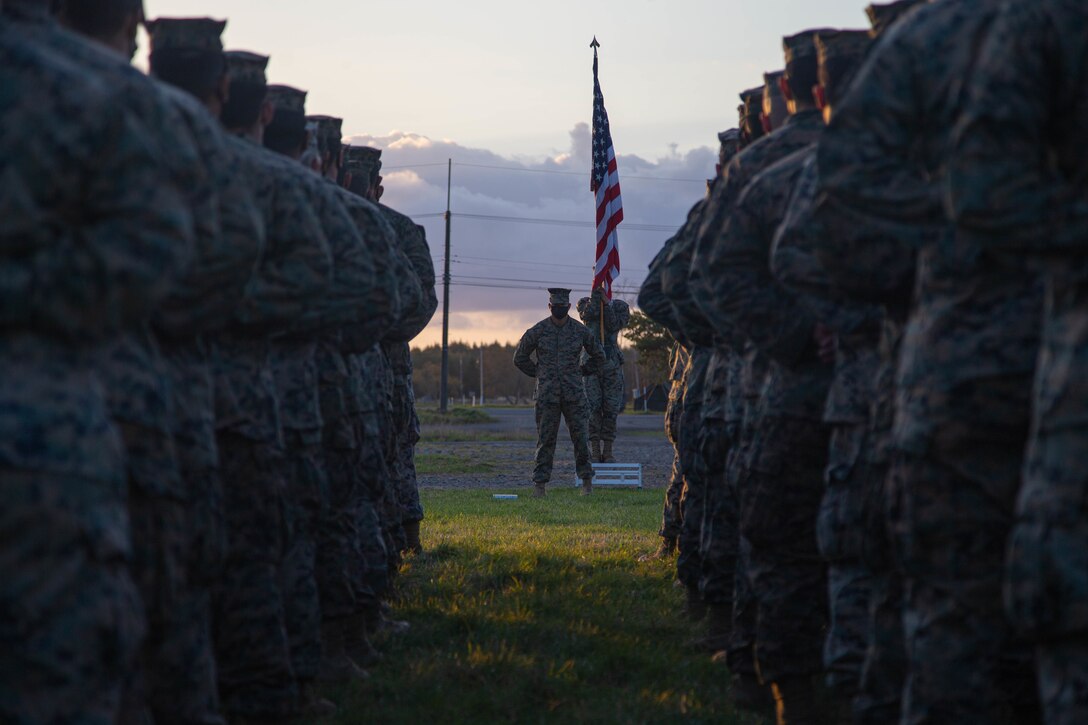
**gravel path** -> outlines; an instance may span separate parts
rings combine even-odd
[[[426,488],[487,488],[506,489],[520,487],[530,488],[535,450],[535,417],[532,409],[487,409],[488,414],[497,419],[492,423],[456,427],[468,437],[477,434],[518,438],[522,440],[428,441],[428,427],[424,426],[423,439],[418,448],[418,454],[454,456],[466,462],[466,467],[490,466],[488,473],[449,474],[437,473],[419,475],[419,486]],[[664,419],[662,415],[621,415],[618,421],[618,436],[614,451],[617,461],[642,463],[644,488],[661,488],[667,485],[673,457],[673,450],[664,433]],[[564,424],[558,436],[552,485],[574,486],[575,470],[572,444]]]

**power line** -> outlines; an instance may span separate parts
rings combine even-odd
[[[464,218],[490,222],[517,223],[539,225],[549,225],[582,228],[596,228],[596,223],[589,221],[569,220],[525,217],[514,217],[495,215],[469,214],[462,213],[452,215],[456,218]],[[660,232],[675,232],[678,227],[659,225],[624,223],[620,230],[635,231]]]
[[[469,260],[483,262],[508,262],[530,267],[541,266],[545,266],[562,267],[576,269],[592,269],[593,264],[582,265],[564,264],[533,260],[521,260],[508,258],[488,257],[479,257],[467,255],[454,255],[452,260]]]
[[[578,172],[542,169],[533,169],[527,168],[457,162],[455,165],[474,168],[526,173],[575,176],[589,178],[589,172]],[[706,179],[698,179],[667,177],[656,177],[633,175],[621,175],[621,181],[629,179],[649,181],[659,181],[706,184]]]

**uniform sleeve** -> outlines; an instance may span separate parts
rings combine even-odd
[[[770,252],[766,241],[776,230],[765,228],[762,209],[780,181],[777,177],[763,175],[753,182],[742,195],[716,244],[708,250],[703,264],[708,277],[715,281],[712,294],[699,299],[700,305],[715,327],[725,330],[736,328],[766,354],[788,364],[796,362],[811,348],[814,319],[797,301],[795,297],[776,284],[770,273],[768,261]]]
[[[264,191],[267,216],[265,254],[246,290],[246,305],[242,323],[252,324],[281,333],[299,327],[310,306],[319,303],[331,277],[332,255],[320,219],[297,174],[278,163],[278,159],[256,159],[252,173],[272,176]],[[261,154],[267,153],[256,148],[252,153]],[[298,173],[310,173],[300,168]]]
[[[437,308],[437,298],[433,260],[422,228],[412,222],[408,217],[382,207],[396,235],[398,248],[408,266],[404,272],[418,283],[418,295],[414,288],[401,290],[404,303],[404,313],[386,338],[407,342],[415,338],[430,322]]]
[[[605,368],[606,362],[606,356],[602,345],[599,339],[587,328],[583,328],[583,347],[587,354],[588,358],[581,371],[583,375],[593,375],[598,373]]]
[[[944,227],[939,197],[914,158],[915,98],[910,83],[910,53],[900,47],[900,23],[874,49],[856,77],[850,92],[836,107],[834,117],[822,137],[818,148],[819,190],[816,214],[828,233],[828,243],[821,248],[826,270],[843,291],[871,301],[900,301],[913,285],[915,250],[937,239]]]
[[[675,237],[666,242],[663,248],[650,264],[648,274],[640,289],[638,300],[638,305],[641,311],[653,321],[666,327],[676,336],[680,334],[679,326],[675,316],[675,311],[665,295],[662,286],[661,269],[671,247],[675,242]]]
[[[960,229],[982,248],[1041,254],[1088,252],[1088,201],[1085,197],[1083,179],[1069,179],[1058,168],[1066,159],[1049,157],[1055,102],[1083,97],[1084,89],[1073,85],[1082,72],[1079,53],[1067,54],[1062,45],[1063,36],[1082,35],[1056,27],[1041,3],[1015,3],[1005,8],[995,21],[983,47],[961,119],[957,127],[948,175],[950,210]],[[1075,58],[1075,67],[1065,59]]]
[[[629,323],[631,315],[630,307],[624,300],[613,300],[608,307],[610,313],[606,317],[606,329],[609,334],[617,333],[626,328]]]
[[[189,261],[194,243],[194,224],[185,192],[158,162],[152,132],[122,110],[125,101],[106,97],[99,106],[85,100],[78,138],[65,138],[70,152],[64,173],[80,174],[80,223],[60,226],[46,222],[31,193],[25,193],[18,178],[5,178],[0,195],[5,210],[0,216],[0,231],[5,259],[0,280],[0,325],[51,331],[74,340],[94,339],[128,329],[148,319],[153,309],[168,293],[173,276]]]
[[[532,358],[532,354],[536,351],[537,343],[537,334],[536,327],[527,331],[521,339],[515,351],[514,358],[514,364],[521,372],[530,377],[535,378],[537,374],[537,364]]]
[[[771,251],[771,271],[778,283],[797,296],[801,304],[815,317],[839,334],[850,334],[862,328],[874,331],[882,317],[882,309],[875,305],[848,301],[836,290],[817,255],[817,248],[826,241],[827,234],[813,218],[817,175],[814,160],[809,160],[793,190],[786,217],[776,232]]]
[[[677,323],[686,338],[699,346],[712,346],[716,332],[710,321],[696,303],[689,282],[696,236],[705,202],[692,209],[684,226],[679,234],[676,242],[672,247],[662,267],[662,288],[674,310]]]

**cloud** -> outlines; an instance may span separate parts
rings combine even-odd
[[[579,295],[589,294],[595,250],[593,198],[589,188],[590,128],[581,122],[570,131],[570,148],[535,158],[507,157],[485,149],[398,131],[383,136],[357,135],[349,139],[352,144],[383,148],[385,203],[417,219],[425,228],[441,281],[444,246],[448,159],[452,159],[451,310],[451,341],[516,341],[527,326],[546,315],[546,287],[569,286]],[[718,150],[706,146],[681,153],[674,147],[656,161],[622,153],[618,160],[626,220],[619,230],[622,268],[618,295],[633,302],[651,259],[705,192],[704,180],[713,174]],[[428,344],[440,338],[441,312],[416,344]],[[544,223],[552,221],[582,223],[586,226]]]

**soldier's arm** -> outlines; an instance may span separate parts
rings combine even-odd
[[[583,328],[583,341],[582,345],[588,355],[588,359],[581,369],[583,376],[593,375],[598,373],[605,368],[606,362],[606,358],[603,347],[599,339],[588,328]]]
[[[152,134],[131,116],[121,111],[124,102],[108,97],[100,108],[85,104],[85,158],[80,160],[81,167],[71,172],[82,174],[84,208],[81,223],[64,229],[59,238],[48,245],[32,244],[25,251],[31,270],[25,275],[6,274],[0,288],[3,304],[0,319],[15,326],[57,330],[78,339],[130,329],[137,322],[147,320],[156,304],[170,291],[171,279],[190,259],[194,243],[194,223],[186,192],[158,161],[157,151],[146,143]],[[10,257],[21,251],[12,240],[33,240],[46,230],[44,224],[20,230],[22,222],[38,220],[39,214],[23,215],[9,210],[0,216],[0,234]],[[20,195],[4,195],[17,208]]]
[[[695,244],[695,235],[700,225],[701,214],[704,208],[702,202],[689,212],[688,219],[678,235],[677,240],[670,250],[662,266],[662,289],[673,307],[676,321],[687,339],[700,346],[713,346],[715,330],[710,321],[696,303],[690,284],[690,272]]]
[[[675,311],[665,295],[662,288],[661,268],[676,237],[666,242],[664,247],[650,264],[648,274],[640,289],[638,300],[638,305],[642,312],[652,320],[668,328],[676,334],[679,326],[675,318]]]
[[[948,175],[950,211],[963,233],[984,248],[1040,254],[1084,254],[1088,249],[1088,209],[1083,180],[1070,178],[1058,168],[1066,159],[1057,158],[1051,140],[1054,102],[1081,97],[1084,91],[1069,84],[1083,79],[1078,55],[1073,48],[1064,48],[1062,42],[1079,43],[1078,34],[1055,26],[1043,3],[1016,3],[1004,10],[992,25],[971,82],[967,103],[956,131]]]
[[[787,364],[793,364],[811,349],[815,319],[789,294],[774,282],[768,267],[769,250],[764,236],[774,231],[765,229],[764,216],[769,195],[781,189],[781,180],[764,171],[742,194],[718,242],[709,252],[704,262],[710,279],[716,280],[714,294],[698,301],[716,327],[738,329],[763,352]]]
[[[414,339],[430,322],[437,308],[436,281],[432,257],[422,227],[417,225],[408,217],[385,206],[379,206],[381,212],[391,224],[396,235],[398,253],[408,265],[403,273],[412,278],[418,286],[418,297],[413,289],[409,300],[407,292],[401,291],[406,299],[403,314],[386,338],[407,341]]]
[[[771,251],[771,269],[775,279],[787,289],[797,295],[799,301],[811,314],[836,332],[842,334],[849,334],[861,329],[875,333],[883,314],[879,306],[846,299],[833,285],[816,252],[820,244],[824,243],[826,233],[813,217],[817,174],[815,158],[807,161],[789,202],[787,216],[776,232]]]
[[[608,332],[613,333],[619,332],[626,328],[629,323],[631,314],[630,306],[624,300],[613,300],[609,306],[609,311],[610,319],[606,316],[606,328]]]
[[[535,327],[526,332],[521,339],[515,351],[514,358],[514,364],[521,372],[530,377],[536,378],[537,373],[537,363],[533,360],[532,355],[536,350],[537,344],[537,333]]]
[[[281,334],[301,323],[308,306],[320,300],[331,276],[332,256],[322,226],[311,199],[306,194],[301,174],[311,173],[299,167],[297,171],[261,149],[253,149],[251,173],[268,175],[264,204],[268,214],[266,229],[266,252],[247,289],[247,298],[241,316],[243,323],[256,325]]]

